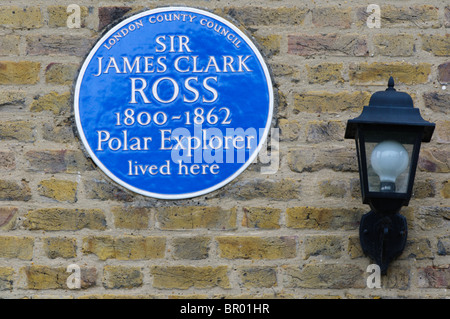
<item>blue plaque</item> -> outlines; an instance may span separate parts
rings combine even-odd
[[[163,199],[181,199],[203,195],[224,186],[238,176],[256,157],[266,138],[271,125],[273,110],[273,92],[271,78],[264,60],[255,45],[235,26],[224,19],[206,11],[184,7],[167,7],[147,11],[137,14],[117,24],[101,38],[90,52],[80,70],[74,93],[74,110],[78,132],[84,146],[96,165],[115,182],[132,191],[147,196]]]

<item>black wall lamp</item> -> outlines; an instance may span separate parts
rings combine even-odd
[[[406,218],[399,213],[402,206],[407,206],[411,197],[419,154],[421,142],[429,142],[436,124],[423,120],[419,110],[413,106],[412,98],[407,93],[399,92],[394,89],[394,80],[391,76],[388,83],[388,88],[384,91],[375,92],[370,98],[369,105],[364,107],[360,116],[354,119],[348,120],[345,133],[345,138],[355,139],[359,169],[360,181],[363,203],[370,205],[371,211],[363,215],[360,224],[360,240],[363,252],[374,260],[380,267],[382,274],[386,274],[388,265],[392,260],[401,254],[406,243],[407,233],[407,225]]]

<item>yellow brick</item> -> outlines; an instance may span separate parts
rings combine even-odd
[[[439,35],[432,34],[434,35],[421,35],[422,43],[422,49],[428,52],[430,52],[437,56],[450,56],[450,34],[442,35],[443,36]]]
[[[86,294],[88,295],[83,295],[79,297],[76,298],[79,299],[103,299],[107,300],[116,299],[159,299],[162,297],[158,295],[154,295],[128,294]]]
[[[418,163],[418,168],[424,171],[442,173],[450,173],[450,151],[445,148],[423,148],[420,152],[419,162]]]
[[[332,197],[343,198],[347,193],[348,187],[346,182],[337,180],[323,180],[325,181],[321,181],[318,185],[320,194],[324,196],[325,197]]]
[[[369,55],[369,50],[366,36],[357,34],[322,33],[318,34],[305,33],[303,34],[298,34],[288,35],[288,49],[287,53],[302,56],[310,56],[321,55],[326,57],[333,56],[361,56],[365,57]]]
[[[276,270],[272,267],[255,267],[251,266],[249,267],[243,267],[239,268],[239,273],[241,282],[243,287],[248,288],[269,288],[273,287],[277,285]]]
[[[25,219],[23,224],[26,229],[33,230],[45,230],[49,231],[66,230],[79,230],[85,228],[96,230],[102,230],[106,229],[106,220],[103,211],[99,209],[81,209],[59,208],[44,208],[29,211],[25,216]]]
[[[321,64],[312,66],[308,65],[306,67],[308,75],[308,79],[309,83],[317,83],[322,84],[328,82],[338,83],[342,83],[344,80],[342,76],[342,72],[343,64],[341,63],[323,63]]]
[[[269,35],[265,36],[256,36],[256,39],[261,46],[262,46],[262,50],[264,54],[266,57],[270,57],[279,53],[280,51],[281,39],[283,38],[279,35]]]
[[[343,141],[344,139],[345,127],[345,123],[338,121],[311,121],[307,123],[306,132],[306,142],[316,143],[334,141]]]
[[[0,230],[9,230],[14,228],[15,226],[16,221],[17,217],[18,209],[17,207],[0,207]]]
[[[0,258],[16,258],[24,260],[31,260],[33,256],[34,239],[31,237],[4,236],[3,236],[0,236]]]
[[[316,147],[310,148],[303,147],[301,148],[290,149],[288,155],[288,163],[291,170],[295,172],[313,172],[325,169],[331,169],[340,172],[358,172],[356,153],[351,149],[344,147],[325,149]]]
[[[27,201],[31,199],[31,190],[28,182],[23,180],[19,182],[10,180],[0,180],[0,200],[7,200]]]
[[[16,158],[13,151],[0,151],[0,169],[6,171],[10,171],[15,169],[16,167]]]
[[[295,120],[285,119],[280,119],[278,122],[278,126],[280,130],[280,140],[284,140],[293,141],[298,139],[299,137],[301,126],[299,122],[300,121]]]
[[[375,35],[373,40],[375,49],[377,55],[390,56],[412,56],[415,52],[415,43],[414,36],[409,34],[401,34],[389,35],[384,33]]]
[[[4,107],[5,106],[24,105],[25,103],[25,95],[23,92],[15,91],[10,91],[2,90],[0,93],[0,106]]]
[[[149,227],[149,223],[151,210],[145,207],[129,207],[115,206],[110,209],[114,215],[114,223],[117,228],[134,229],[146,229]]]
[[[431,5],[419,5],[403,6],[383,5],[381,8],[381,27],[396,28],[402,27],[413,28],[436,28],[440,27],[439,16],[439,8]]]
[[[312,11],[312,23],[317,27],[333,27],[337,28],[344,29],[350,28],[352,21],[352,7],[345,8],[341,8],[337,6],[328,6],[326,7],[315,7]]]
[[[0,55],[19,55],[19,50],[20,36],[14,35],[2,35],[0,38]]]
[[[300,229],[316,229],[320,230],[337,229],[357,229],[362,215],[365,211],[358,209],[329,208],[309,207],[293,207],[291,208],[287,208],[286,213],[286,226],[291,228]]]
[[[419,84],[428,82],[429,77],[431,73],[431,64],[427,63],[422,63],[412,64],[404,62],[391,62],[393,63],[379,62],[371,63],[363,62],[365,63],[351,64],[349,68],[349,76],[351,84],[367,84],[387,86],[387,83],[390,76],[393,76],[396,83],[411,84]]]
[[[40,195],[53,199],[60,202],[68,202],[73,203],[76,201],[77,183],[75,182],[64,180],[58,180],[53,178],[49,180],[42,180],[38,186],[38,191]]]
[[[350,236],[348,240],[348,244],[347,249],[349,255],[351,259],[359,258],[364,256],[364,253],[361,246],[359,235],[355,236]]]
[[[63,172],[68,173],[75,173],[80,174],[81,172],[93,169],[93,164],[85,155],[81,150],[66,150],[68,149],[52,150],[39,149],[37,150],[31,150],[25,153],[24,155],[27,162],[27,170],[29,171],[51,173],[59,173]]]
[[[49,111],[56,115],[71,111],[70,110],[70,103],[69,105],[70,93],[68,92],[60,94],[55,92],[51,92],[51,93],[41,96],[35,98],[30,107],[31,112],[38,112]]]
[[[204,259],[208,258],[209,250],[209,245],[212,240],[208,237],[204,237],[196,236],[194,237],[182,237],[173,239],[173,244],[174,248],[173,253],[174,258],[179,259],[184,259],[197,260]]]
[[[294,112],[321,113],[340,113],[347,110],[355,112],[360,112],[364,106],[368,104],[371,94],[367,92],[352,92],[344,91],[336,93],[331,93],[328,91],[308,91],[308,92],[296,94],[294,96]]]
[[[71,12],[67,12],[67,6],[63,6],[51,5],[47,7],[47,8],[49,16],[49,21],[48,23],[49,27],[67,27],[67,21],[68,17],[72,14]],[[81,23],[80,27],[84,27],[84,22],[86,18],[88,15],[88,8],[84,6],[80,6],[80,13]]]
[[[428,237],[422,237],[420,238],[409,236],[408,240],[402,253],[398,258],[401,259],[408,259],[413,258],[416,260],[430,259],[434,259],[435,257],[430,241]]]
[[[244,179],[232,185],[227,191],[230,194],[235,198],[239,200],[248,200],[256,198],[264,198],[272,200],[286,200],[299,198],[300,194],[300,180],[292,178],[275,179],[263,178],[254,178],[250,179]]]
[[[76,252],[77,248],[76,240],[75,238],[55,237],[48,237],[43,239],[43,244],[44,250],[48,258],[54,259],[57,258],[73,258],[77,256]]]
[[[50,289],[68,289],[67,280],[71,274],[67,271],[66,267],[53,267],[42,265],[33,265],[31,266],[27,266],[20,268],[19,275],[20,276],[21,288],[37,290]],[[95,286],[97,275],[95,268],[81,268],[81,288],[83,289]]]
[[[286,212],[286,226],[289,227],[301,229],[309,229],[307,228],[316,229],[329,229],[333,218],[333,209],[323,208],[297,207],[292,208],[288,208]]]
[[[301,267],[297,266],[284,266],[285,274],[285,287],[291,288],[330,289],[366,288],[366,283],[364,271],[355,265],[349,264],[337,264],[315,263],[313,264],[308,264]]]
[[[136,236],[122,236],[118,237],[106,236],[91,236],[83,238],[83,254],[95,254],[101,260],[111,259],[126,260],[140,260],[162,258],[165,256],[166,239],[163,237],[152,236],[148,237]]]
[[[302,24],[309,10],[306,8],[291,8],[285,7],[273,8],[249,6],[244,7],[229,7],[224,9],[224,13],[236,19],[245,25],[294,25]]]
[[[46,67],[45,74],[46,83],[53,84],[57,84],[70,85],[75,81],[75,77],[79,66],[75,64],[51,63]]]
[[[305,239],[304,244],[304,259],[308,259],[312,256],[319,256],[322,258],[326,257],[333,258],[337,258],[341,257],[342,251],[342,240],[339,236],[329,235],[320,235],[318,236],[309,236]]]
[[[38,62],[22,61],[18,62],[4,61],[0,61],[0,84],[8,85],[21,84],[36,84],[39,80],[39,75],[41,64]]]
[[[43,26],[43,21],[41,11],[39,7],[27,7],[9,6],[5,6],[1,5],[0,8],[0,25],[10,28],[17,29],[24,29],[39,28]]]
[[[436,128],[434,133],[435,135],[435,140],[437,143],[448,144],[450,143],[450,121],[446,120],[440,120],[435,122],[436,124]]]
[[[7,140],[11,139],[16,140],[22,142],[35,142],[35,125],[33,122],[20,120],[15,120],[11,121],[0,122],[0,139]]]
[[[195,229],[199,228],[216,229],[231,229],[236,227],[236,209],[223,209],[219,207],[186,206],[188,207],[165,207],[157,209],[156,221],[157,220],[161,229]]]
[[[219,244],[220,256],[222,258],[235,259],[270,259],[293,258],[296,256],[297,237],[293,236],[273,237],[266,237],[266,238],[251,236],[220,236],[215,238]]]
[[[244,215],[242,222],[242,226],[251,228],[262,229],[280,229],[279,220],[281,213],[281,209],[272,208],[268,207],[243,207]]]
[[[102,278],[103,286],[107,289],[129,289],[139,287],[143,285],[143,279],[144,275],[139,267],[135,267],[123,266],[118,265],[116,266],[105,266],[103,269],[103,280]]]
[[[155,266],[151,268],[151,273],[153,277],[153,287],[157,288],[174,289],[187,289],[193,287],[198,289],[219,287],[220,288],[227,289],[231,288],[228,276],[228,266],[222,266],[215,267],[207,266],[203,267],[183,266]]]
[[[450,180],[448,180],[444,182],[441,190],[441,194],[443,198],[450,198]]]
[[[84,36],[78,35],[76,31],[71,33],[62,35],[53,33],[51,35],[39,34],[30,35],[26,36],[26,47],[25,51],[28,56],[59,56],[82,57],[86,56],[95,42],[96,37]]]
[[[15,273],[14,268],[8,267],[0,267],[0,291],[13,290],[14,274]]]

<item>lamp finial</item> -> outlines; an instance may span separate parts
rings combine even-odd
[[[388,81],[388,89],[386,90],[395,90],[394,87],[395,84],[394,81],[393,77],[391,76]]]

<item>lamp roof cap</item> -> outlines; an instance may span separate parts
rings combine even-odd
[[[369,106],[386,107],[413,107],[413,101],[410,95],[404,92],[399,92],[394,88],[395,84],[394,79],[391,75],[388,82],[388,88],[384,91],[379,91],[374,93],[371,97],[369,102]]]
[[[388,82],[388,88],[384,91],[375,92],[371,97],[369,101],[369,105],[364,107],[362,113],[356,118],[348,120],[345,134],[345,138],[355,138],[357,127],[380,125],[387,127],[409,127],[424,128],[422,142],[429,142],[435,128],[435,124],[424,120],[420,114],[419,109],[414,108],[413,101],[410,95],[406,93],[397,91],[394,87],[395,84],[392,75]]]

